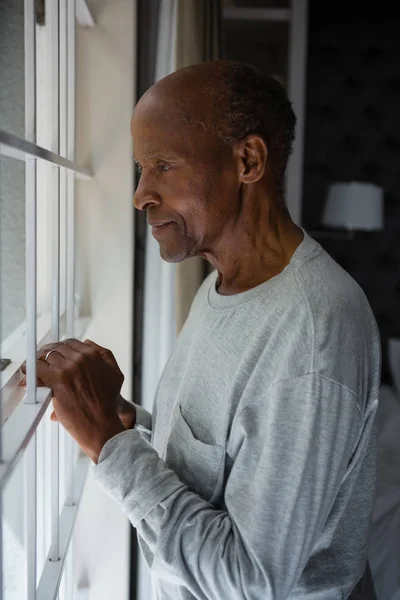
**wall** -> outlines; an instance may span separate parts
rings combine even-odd
[[[223,56],[228,59],[248,63],[256,67],[262,71],[275,77],[287,88],[288,80],[288,58],[289,28],[287,23],[283,22],[238,20],[224,19],[223,23],[224,29],[224,51]]]
[[[97,25],[92,29],[77,28],[77,160],[79,164],[91,165],[95,178],[88,182],[76,182],[76,209],[78,257],[77,288],[83,313],[92,315],[92,324],[86,336],[112,350],[126,378],[123,390],[125,397],[131,396],[132,366],[131,348],[132,334],[133,239],[133,167],[130,134],[130,119],[134,103],[136,30],[135,17],[135,2],[131,0],[100,0],[89,3]],[[103,494],[90,475],[85,489],[74,538],[75,570],[77,580],[83,585],[88,583],[90,600],[124,600],[128,597],[129,581],[129,522],[114,502]]]
[[[331,5],[313,0],[310,5],[309,40],[305,145],[305,161],[303,207],[303,223],[306,228],[315,229],[319,225],[328,187],[331,182],[357,180],[373,182],[383,187],[385,195],[385,231],[377,233],[356,234],[354,241],[319,239],[327,250],[363,287],[375,313],[381,334],[384,354],[383,379],[390,380],[386,355],[387,341],[390,336],[400,336],[400,190],[398,174],[400,135],[399,103],[400,97],[398,25],[394,13],[394,5],[386,0],[380,2],[379,7],[355,0],[351,3],[340,0]]]

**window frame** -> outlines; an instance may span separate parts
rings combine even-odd
[[[85,481],[89,460],[80,454],[75,443],[58,424],[52,424],[50,447],[44,449],[50,453],[51,540],[43,570],[37,572],[37,546],[42,527],[38,527],[37,514],[38,486],[46,484],[37,480],[37,462],[38,448],[37,430],[51,402],[51,391],[47,388],[36,388],[36,348],[50,341],[73,337],[82,338],[90,322],[90,318],[76,318],[74,279],[75,246],[75,177],[91,179],[91,171],[75,163],[75,30],[77,22],[87,27],[95,25],[85,0],[50,0],[46,7],[51,52],[49,61],[50,137],[48,147],[37,144],[37,27],[34,0],[24,0],[25,56],[25,139],[0,130],[0,154],[25,162],[26,252],[26,320],[1,345],[1,355],[12,360],[0,376],[0,510],[3,489],[20,460],[24,461],[26,579],[28,600],[54,599],[58,598],[76,516]],[[38,245],[37,224],[37,164],[42,161],[49,163],[48,175],[51,195],[51,216],[48,227],[52,233],[51,248],[51,304],[49,310],[38,316],[37,305]],[[65,600],[73,599],[72,569],[68,569],[66,587]],[[20,388],[21,366],[25,360],[27,367],[27,389]],[[3,587],[2,530],[0,518],[0,591]],[[64,451],[61,483],[59,450],[62,442]],[[60,230],[60,210],[65,210],[65,231]],[[64,487],[64,497],[60,503],[60,482]],[[66,247],[62,253],[60,241],[62,233]]]

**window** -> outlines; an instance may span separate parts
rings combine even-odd
[[[87,459],[80,455],[75,444],[58,425],[50,422],[51,392],[44,388],[36,389],[36,348],[44,343],[67,337],[80,337],[87,322],[77,316],[74,280],[74,177],[90,178],[90,173],[74,162],[75,128],[75,31],[77,18],[86,25],[93,24],[84,0],[65,0],[14,0],[0,3],[0,352],[1,425],[0,502],[2,518],[0,522],[0,595],[4,600],[51,599],[70,600],[74,598],[70,541],[79,502],[86,476]],[[21,363],[27,360],[27,390],[19,387]]]

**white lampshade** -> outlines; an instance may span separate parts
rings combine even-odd
[[[358,182],[351,182],[347,183],[335,183],[330,186],[322,221],[325,226],[349,229],[350,230],[378,230],[383,229],[383,189],[374,184]]]

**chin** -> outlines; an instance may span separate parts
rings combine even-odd
[[[179,263],[190,257],[196,256],[196,252],[192,251],[188,248],[180,248],[170,249],[160,244],[160,255],[163,260],[169,263]]]

